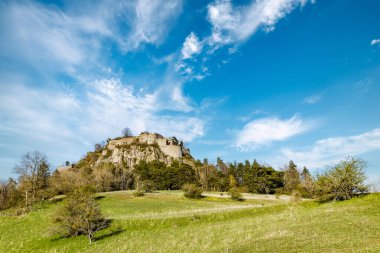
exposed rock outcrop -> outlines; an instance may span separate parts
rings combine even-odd
[[[91,167],[99,165],[102,163],[111,163],[125,167],[133,168],[138,163],[143,160],[148,162],[156,160],[169,164],[176,160],[183,162],[192,166],[194,161],[190,154],[190,150],[184,147],[183,142],[179,141],[174,137],[166,138],[159,134],[144,132],[137,136],[124,137],[108,140],[107,144],[100,150],[88,153],[86,157],[77,164],[85,163]]]

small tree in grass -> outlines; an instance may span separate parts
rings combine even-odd
[[[233,187],[229,189],[228,193],[231,197],[231,199],[239,201],[242,201],[243,199],[243,197],[240,189],[236,187]]]
[[[91,193],[88,189],[79,189],[81,190],[76,190],[69,194],[63,206],[56,214],[54,218],[55,225],[52,229],[54,233],[66,237],[70,237],[80,235],[87,235],[90,245],[94,238],[94,234],[98,231],[109,226],[109,221],[104,218],[99,207]]]
[[[183,192],[184,190],[184,196],[191,199],[198,199],[202,197],[202,189],[199,187],[193,184],[184,184],[182,187]]]
[[[369,191],[369,187],[365,183],[366,177],[364,171],[365,166],[366,168],[366,162],[360,159],[349,157],[348,158],[331,167],[323,174],[318,176],[317,182],[318,188],[318,194],[322,202],[332,200],[337,201],[350,199],[356,195],[366,193]]]

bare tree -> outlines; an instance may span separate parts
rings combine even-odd
[[[20,189],[24,190],[25,196],[25,204],[28,205],[30,201],[28,194],[31,194],[32,201],[34,201],[38,193],[41,189],[47,188],[48,184],[48,179],[50,175],[49,165],[46,156],[42,153],[38,151],[30,152],[24,154],[19,164],[15,166],[14,171],[19,175]]]

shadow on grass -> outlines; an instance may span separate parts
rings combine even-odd
[[[95,196],[95,200],[99,200],[105,198],[105,196],[103,195],[98,195],[100,196]]]
[[[95,241],[99,241],[104,239],[110,237],[117,235],[125,231],[126,230],[119,226],[115,228],[110,231],[107,232],[107,233],[94,237]]]

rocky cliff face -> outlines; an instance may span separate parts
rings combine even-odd
[[[183,143],[178,141],[175,137],[171,138],[166,138],[158,134],[147,133],[143,133],[137,136],[121,138],[110,140],[107,143],[102,149],[86,154],[88,155],[77,164],[80,166],[85,164],[91,167],[99,165],[102,163],[110,163],[127,167],[132,168],[142,160],[149,162],[155,160],[169,164],[176,160],[183,162],[190,165],[194,165],[194,160],[191,156],[189,150],[184,147]]]

